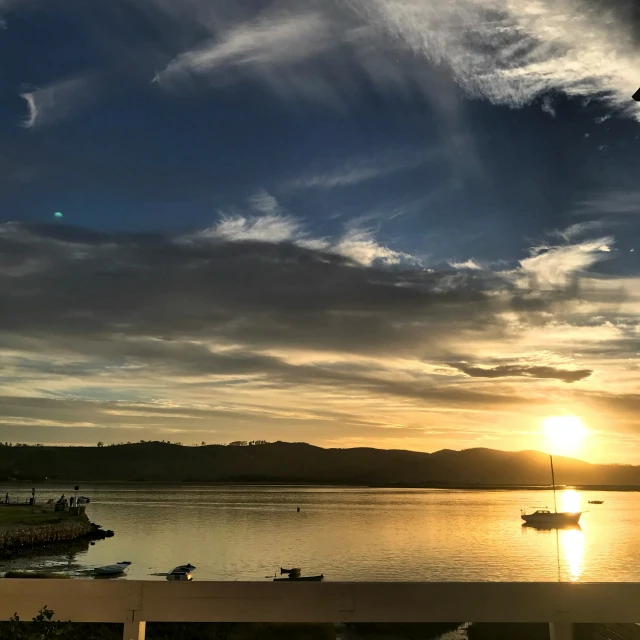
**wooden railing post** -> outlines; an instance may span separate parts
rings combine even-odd
[[[134,621],[132,622],[125,622],[123,632],[123,640],[145,640],[146,622],[142,621]]]
[[[563,622],[559,623],[549,623],[550,635],[550,640],[574,640],[574,625],[571,623],[567,623]]]

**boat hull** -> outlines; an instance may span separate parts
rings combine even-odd
[[[193,578],[193,573],[196,569],[196,566],[189,564],[185,565],[182,565],[174,568],[167,576],[167,581],[191,581]]]
[[[528,524],[551,527],[556,526],[573,525],[578,524],[582,513],[580,512],[573,513],[565,512],[561,512],[559,513],[546,513],[522,514],[521,518]]]
[[[132,562],[127,562],[123,561],[115,564],[101,567],[96,567],[94,570],[94,574],[100,576],[114,576],[119,575],[126,572]]]
[[[116,568],[112,569],[108,568],[98,568],[94,569],[94,574],[101,576],[112,576],[119,575],[125,573],[128,567],[121,568]]]
[[[296,582],[320,582],[324,580],[324,575],[319,575],[317,576],[308,576],[293,578],[294,577],[288,578],[274,578],[273,581]]]
[[[191,572],[189,573],[171,573],[167,575],[166,579],[169,581],[193,581],[193,573]]]

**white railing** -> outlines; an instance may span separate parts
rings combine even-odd
[[[144,640],[146,622],[465,622],[546,622],[550,624],[552,640],[570,640],[573,636],[573,623],[629,623],[640,619],[640,583],[379,583],[195,582],[191,583],[123,580],[70,580],[0,579],[0,620],[8,620],[16,611],[22,620],[29,620],[45,605],[55,612],[55,619],[78,622],[101,622],[124,623],[124,640]]]

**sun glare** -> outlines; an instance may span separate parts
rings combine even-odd
[[[559,494],[560,511],[575,513],[581,511],[581,496],[579,492],[572,489],[568,489]]]
[[[580,418],[573,416],[551,416],[544,419],[543,425],[549,453],[563,455],[572,455],[576,453],[583,447],[585,438],[587,434],[587,430]]]

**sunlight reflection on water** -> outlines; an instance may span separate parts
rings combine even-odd
[[[579,529],[559,530],[559,535],[561,551],[568,568],[569,577],[571,581],[577,581],[581,576],[585,550],[585,541],[584,532]]]

